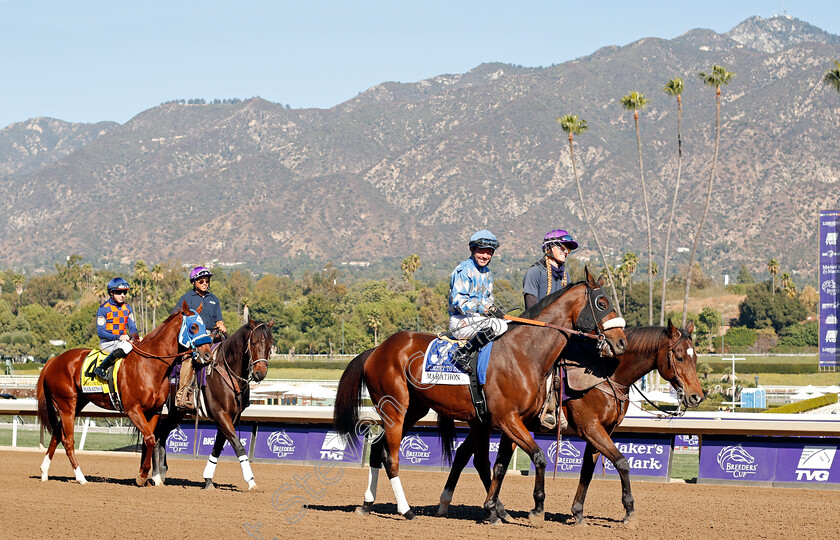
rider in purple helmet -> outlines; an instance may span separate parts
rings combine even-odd
[[[568,285],[568,273],[565,266],[566,258],[570,252],[578,248],[578,244],[566,230],[556,229],[545,235],[542,245],[543,257],[531,266],[527,272],[523,281],[523,290],[526,309],[532,306],[552,292]]]
[[[526,309],[531,307],[552,292],[560,289],[568,284],[568,274],[565,264],[566,258],[571,251],[577,249],[578,244],[568,232],[562,229],[553,230],[544,236],[542,247],[543,257],[531,266],[527,272],[523,281],[523,290]],[[554,394],[548,394],[552,396],[544,407],[544,411],[540,416],[541,424],[549,429],[553,429],[557,424],[557,410],[561,411],[560,421],[561,429],[565,428],[566,420],[562,415],[562,411],[559,407]]]
[[[212,274],[208,269],[202,266],[197,266],[190,272],[190,281],[193,285],[193,289],[184,294],[176,303],[174,311],[176,311],[186,302],[189,309],[197,311],[198,307],[203,305],[201,316],[208,331],[215,329],[224,334],[227,330],[222,317],[221,303],[217,297],[209,291],[209,287]],[[179,385],[176,395],[176,408],[189,408],[191,400],[189,394],[186,390],[193,377],[193,368],[191,360],[188,356],[182,363]]]

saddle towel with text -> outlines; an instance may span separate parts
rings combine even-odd
[[[459,370],[452,361],[452,357],[457,347],[456,343],[436,338],[428,346],[425,353],[421,380],[421,384],[469,385],[469,375]],[[486,372],[493,343],[491,342],[479,351],[477,363],[477,372],[479,383],[484,385],[486,378]]]
[[[87,394],[94,393],[100,393],[109,394],[108,382],[95,376],[92,372],[98,364],[108,356],[108,353],[98,349],[93,349],[85,358],[82,365],[80,385],[83,393]],[[114,389],[118,388],[117,383],[117,374],[123,360],[122,358],[117,360],[113,368]]]

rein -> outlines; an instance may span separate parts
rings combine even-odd
[[[248,368],[248,377],[244,378],[234,372],[227,361],[227,356],[223,354],[222,357],[222,362],[225,370],[232,379],[248,384],[253,376],[253,367],[257,364],[263,362],[267,364],[268,359],[260,359],[254,360],[251,350],[252,345],[251,338],[256,330],[262,326],[265,326],[265,323],[260,323],[251,330],[246,339],[247,345],[245,353],[250,360]],[[243,390],[238,383],[236,388],[234,389],[237,394],[241,393]]]
[[[663,409],[654,403],[637,387],[635,381],[632,386],[637,390],[647,403],[659,411],[664,415],[670,417],[682,417],[687,411],[682,409],[682,404],[680,400],[678,403],[677,412],[668,411]],[[678,338],[672,342],[669,340],[667,356],[668,368],[676,374],[676,372],[672,366],[672,360],[674,356],[673,348],[685,338],[681,333]]]
[[[541,321],[513,316],[505,314],[503,319],[513,322],[534,326],[554,329],[569,335],[576,335],[597,340],[604,338],[596,334],[588,333],[578,330],[560,326]]]

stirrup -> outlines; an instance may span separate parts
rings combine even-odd
[[[461,357],[454,360],[454,364],[456,368],[463,372],[467,374],[471,374],[472,370],[470,366],[469,355],[465,358]]]

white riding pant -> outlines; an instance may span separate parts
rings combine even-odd
[[[104,341],[100,343],[100,349],[106,353],[110,353],[117,349],[121,349],[126,355],[134,348],[131,343],[127,341],[114,340],[112,341]]]
[[[474,316],[458,317],[450,317],[450,322],[449,326],[450,330],[457,339],[469,339],[476,335],[479,331],[491,327],[496,338],[508,330],[508,321],[492,317],[487,317],[479,315]]]

